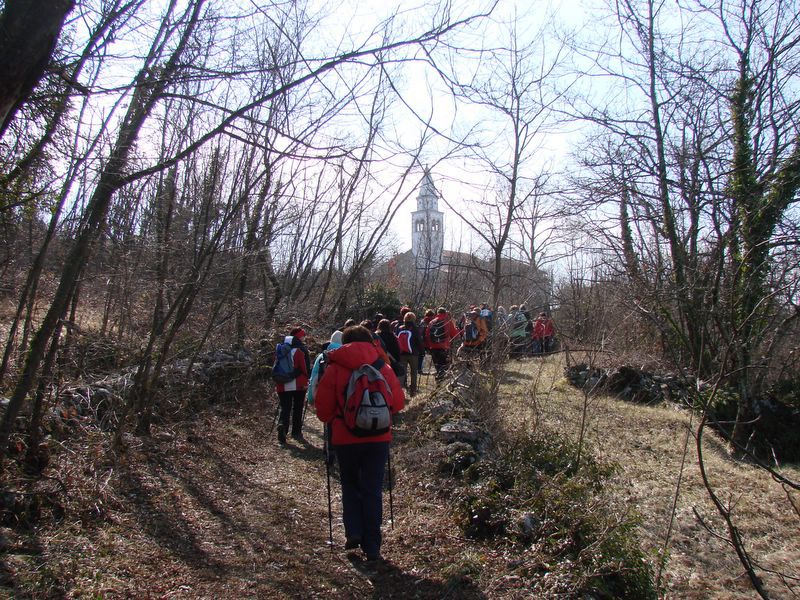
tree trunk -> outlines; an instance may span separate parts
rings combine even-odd
[[[50,59],[66,16],[74,6],[74,0],[6,0],[4,10],[0,18],[0,138],[4,134],[19,107],[23,104],[43,75]]]

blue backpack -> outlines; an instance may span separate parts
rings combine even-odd
[[[297,374],[293,363],[291,351],[292,347],[286,343],[280,343],[276,346],[275,355],[275,362],[272,371],[272,379],[277,383],[287,383],[296,378]]]

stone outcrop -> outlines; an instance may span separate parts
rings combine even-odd
[[[565,376],[572,385],[590,393],[604,393],[616,396],[621,399],[642,404],[654,404],[667,401],[680,401],[687,398],[687,386],[691,382],[673,374],[662,375],[653,373],[634,367],[625,365],[610,369],[591,368],[584,363],[565,368]]]

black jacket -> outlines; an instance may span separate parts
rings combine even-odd
[[[396,336],[390,331],[378,331],[377,333],[384,345],[386,352],[396,361],[398,361],[400,356],[400,349]]]

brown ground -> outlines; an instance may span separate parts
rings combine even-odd
[[[156,430],[147,442],[131,436],[125,458],[112,467],[104,457],[106,438],[88,435],[81,450],[65,448],[51,470],[63,477],[71,494],[65,521],[24,533],[4,528],[10,547],[5,559],[6,597],[25,598],[529,598],[515,586],[507,568],[508,556],[497,550],[465,541],[450,520],[451,494],[425,472],[409,466],[426,462],[414,433],[424,397],[417,398],[399,421],[393,458],[398,475],[394,495],[394,528],[385,527],[384,555],[389,563],[378,573],[364,571],[359,556],[344,554],[337,481],[332,479],[334,547],[329,547],[325,467],[321,457],[321,428],[312,413],[306,419],[307,444],[280,449],[270,433],[274,397],[268,392],[257,399],[217,405],[184,422]],[[671,408],[645,408],[602,397],[591,401],[588,438],[594,451],[621,464],[619,491],[643,517],[643,546],[654,551],[662,546],[680,465],[689,415]],[[668,598],[754,598],[731,551],[698,525],[693,508],[718,527],[718,522],[699,484],[691,439],[665,576]],[[800,569],[800,527],[788,508],[785,493],[755,469],[729,461],[720,445],[709,438],[707,449],[709,467],[724,499],[737,501],[736,514],[750,548],[765,565],[797,574]],[[510,362],[500,396],[509,421],[523,428],[548,427],[576,437],[582,397],[562,380],[560,357]],[[774,597],[791,597],[789,589],[772,577],[766,579]],[[94,481],[94,489],[77,481]],[[786,472],[800,480],[797,469]]]
[[[394,530],[386,529],[383,553],[388,563],[376,573],[365,569],[360,553],[344,553],[338,481],[332,477],[334,547],[329,546],[326,476],[321,450],[321,425],[310,411],[305,421],[305,445],[291,440],[285,450],[278,446],[271,428],[274,396],[268,392],[269,400],[214,406],[193,420],[155,431],[149,441],[133,438],[123,461],[101,477],[102,519],[90,514],[82,521],[68,512],[67,522],[26,534],[6,529],[11,549],[5,560],[6,583],[16,582],[17,589],[0,588],[0,597],[40,598],[484,598],[470,583],[438,574],[442,566],[437,559],[437,541],[454,533],[442,516],[448,509],[429,504],[415,481],[398,468],[398,488],[393,494]],[[402,438],[418,407],[412,406],[397,425],[397,437]],[[65,452],[63,472],[71,473],[70,452]],[[450,547],[460,549],[464,542],[454,535]],[[86,463],[81,469],[87,477],[94,464]],[[389,497],[385,494],[386,523],[389,518]],[[432,525],[419,529],[430,518]]]

